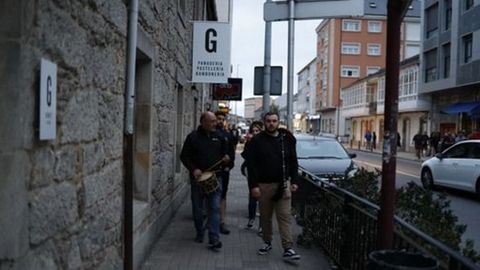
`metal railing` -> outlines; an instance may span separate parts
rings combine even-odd
[[[366,269],[369,253],[375,250],[377,227],[377,218],[380,207],[360,197],[329,182],[319,178],[307,171],[300,169],[301,175],[299,189],[293,196],[293,204],[302,225],[314,224],[315,231],[311,232],[320,243],[318,243],[331,258],[343,269]],[[480,269],[480,266],[451,248],[426,234],[395,215],[394,249],[422,253],[434,258],[439,262],[441,269],[461,270],[468,269]],[[313,226],[304,226],[304,230],[309,227]]]

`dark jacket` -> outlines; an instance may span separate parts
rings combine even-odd
[[[234,140],[231,133],[224,129],[217,129],[218,134],[223,137],[223,139],[227,144],[227,154],[229,155],[231,162],[226,166],[231,169],[234,167],[235,154],[235,150],[236,144],[235,146]]]
[[[296,183],[298,176],[298,164],[296,152],[296,140],[290,132],[284,129],[279,129],[279,135],[274,137],[263,131],[252,138],[246,154],[248,162],[249,186],[252,188],[258,186],[258,183],[282,183],[284,179],[283,174],[282,149],[282,141],[283,141],[285,152],[285,170],[287,178],[289,178],[292,184]]]
[[[221,159],[226,154],[228,154],[227,144],[218,132],[208,134],[200,125],[196,130],[191,132],[187,137],[184,143],[181,151],[180,158],[185,167],[189,170],[191,175],[195,169],[200,169],[202,172],[206,170]]]

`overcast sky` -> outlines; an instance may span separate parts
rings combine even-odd
[[[264,49],[265,23],[263,19],[263,8],[264,0],[233,0],[232,54],[231,63],[233,67],[233,72],[232,77],[238,77],[243,78],[243,99],[253,97],[253,75],[255,66],[263,66],[264,62]],[[315,29],[321,20],[310,20],[308,21],[295,21],[295,32],[294,89],[296,93],[297,78],[296,74],[316,56],[316,34]],[[287,79],[288,30],[288,26],[287,22],[272,22],[272,45],[271,66],[283,66],[283,88],[282,93],[286,93],[287,86],[286,77]],[[231,102],[232,113],[240,115],[244,115],[244,106],[243,102]]]

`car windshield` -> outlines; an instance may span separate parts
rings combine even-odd
[[[341,145],[337,141],[331,140],[298,140],[297,143],[297,157],[301,159],[324,159],[328,158],[337,159],[348,159],[349,157],[347,153]]]

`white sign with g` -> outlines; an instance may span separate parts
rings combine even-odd
[[[56,138],[56,99],[57,77],[57,66],[56,64],[44,59],[41,59],[40,78],[40,109],[39,126],[40,124],[39,133],[39,140],[51,140]]]
[[[199,21],[194,23],[193,50],[192,82],[205,83],[227,83],[230,75],[231,36],[231,25],[227,23],[223,23],[207,21]]]

